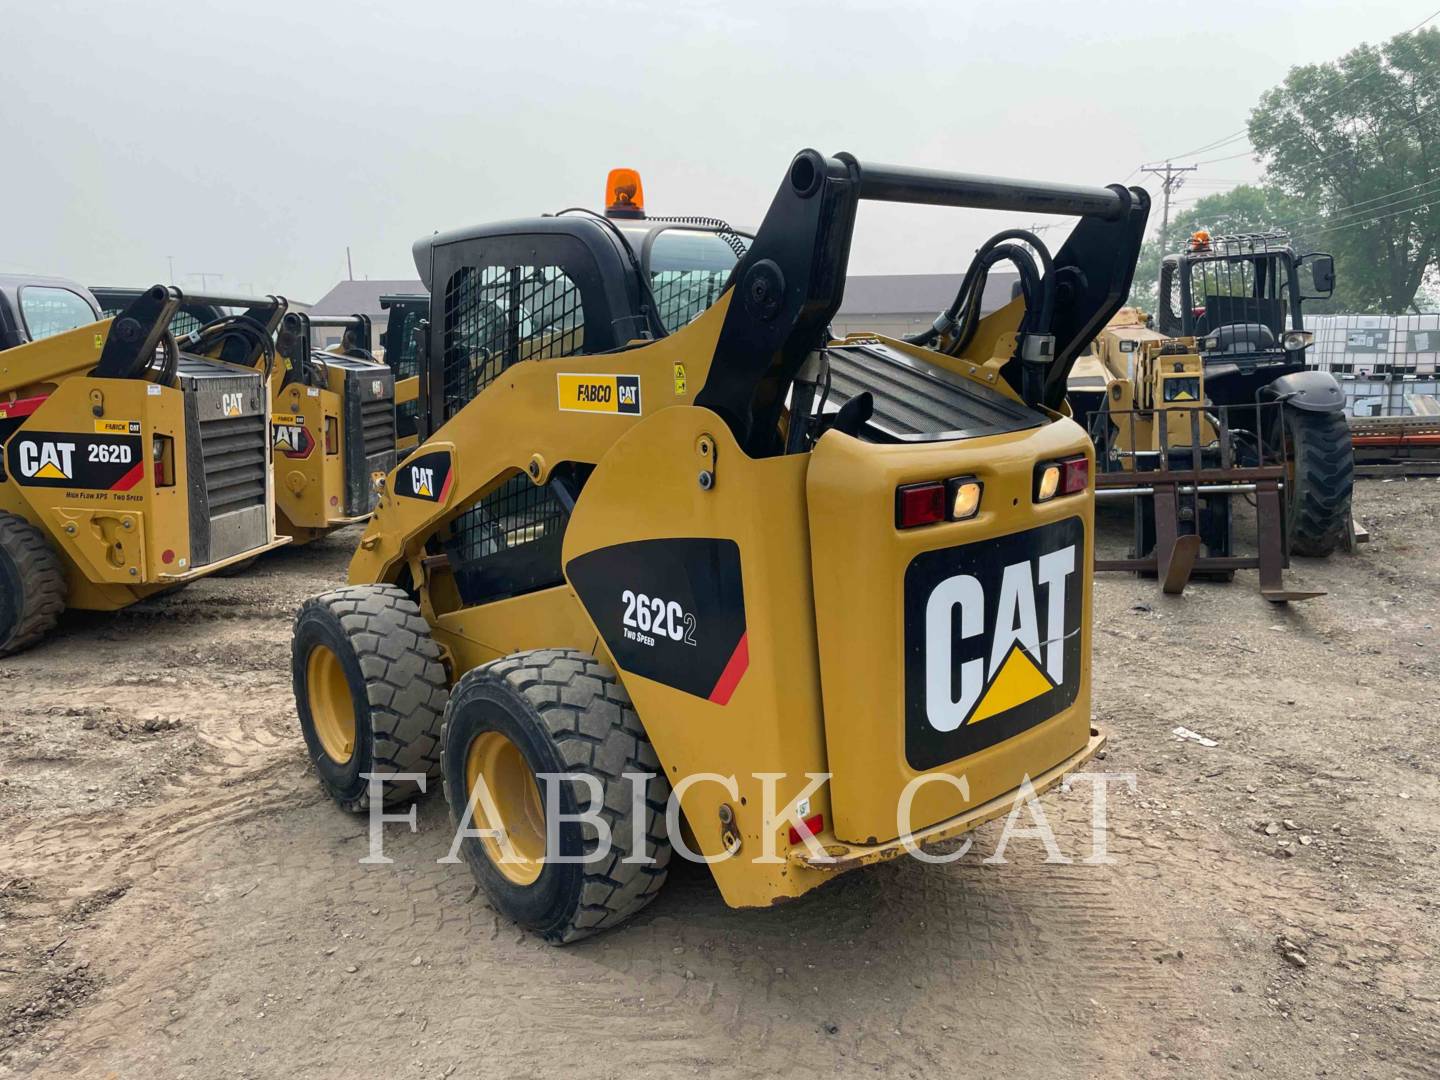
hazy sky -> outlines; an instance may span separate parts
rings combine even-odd
[[[42,0],[0,0],[0,271],[55,273],[93,284],[167,281],[170,255],[181,287],[199,288],[198,272],[220,273],[210,287],[272,293],[312,302],[346,273],[345,246],[351,245],[356,277],[414,277],[409,245],[427,232],[584,204],[599,208],[606,171],[617,164],[640,169],[652,213],[719,215],[735,223],[757,224],[794,152],[806,146],[886,162],[1086,183],[1146,182],[1135,167],[1242,129],[1250,106],[1293,65],[1319,61],[1410,28],[1432,12],[1431,0],[1214,0],[1178,5],[1108,0],[970,3],[935,0],[728,0],[502,0],[251,0],[247,3]],[[977,243],[1014,220],[999,214],[863,205],[851,258],[854,273],[962,271]],[[1243,158],[1207,165],[1178,197],[1186,200],[1258,175]]]

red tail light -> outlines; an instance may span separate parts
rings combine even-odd
[[[1085,490],[1089,484],[1089,462],[1087,458],[1083,457],[1067,459],[1061,462],[1062,474],[1060,485],[1061,494],[1073,494]]]
[[[153,436],[152,441],[152,455],[154,482],[157,487],[165,487],[174,486],[175,480],[173,449],[173,439],[168,436]]]
[[[789,842],[793,845],[801,844],[807,836],[812,838],[816,836],[823,830],[824,824],[823,814],[816,814],[803,820],[801,824],[805,831],[804,835],[798,828],[792,826],[789,830]]]
[[[945,484],[939,481],[901,486],[896,489],[896,501],[895,518],[897,528],[910,528],[942,521],[946,516],[947,497]]]
[[[1035,467],[1034,498],[1036,502],[1044,502],[1056,497],[1075,494],[1086,490],[1089,484],[1089,461],[1085,456],[1044,462]]]

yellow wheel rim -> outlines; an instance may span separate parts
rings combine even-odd
[[[487,857],[502,875],[517,885],[530,885],[539,877],[543,867],[546,843],[544,811],[536,778],[520,750],[509,738],[495,731],[487,731],[476,737],[468,749],[466,761],[466,788],[475,802],[474,827],[479,830],[504,830],[506,843],[491,835],[480,838]],[[486,791],[476,798],[476,786],[483,780]]]
[[[337,764],[344,765],[353,757],[356,740],[355,707],[340,658],[328,647],[321,645],[312,649],[307,662],[306,682],[312,723],[324,753]]]

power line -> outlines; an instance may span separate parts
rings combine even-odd
[[[1197,171],[1198,166],[1175,166],[1168,161],[1162,166],[1142,166],[1141,171],[1154,175],[1162,180],[1163,202],[1162,228],[1160,236],[1162,250],[1166,249],[1170,217],[1171,195],[1173,190],[1178,190],[1185,182],[1184,174]]]
[[[1301,218],[1275,226],[1282,229],[1301,228],[1349,217],[1367,215],[1381,209],[1422,196],[1427,200],[1432,196],[1440,196],[1440,177],[1344,206],[1306,218]],[[1353,213],[1367,206],[1361,215]],[[1407,192],[1417,192],[1417,195],[1406,195]],[[1399,200],[1391,196],[1402,196]]]
[[[1247,127],[1196,148],[1171,156],[1170,160],[1190,157],[1197,154],[1213,151],[1236,141],[1242,137],[1248,138],[1248,124]],[[1354,78],[1321,99],[1320,104],[1328,103],[1331,99],[1345,92],[1354,86],[1382,72],[1384,68],[1378,67],[1370,72]],[[1440,16],[1440,10],[1437,10],[1409,29],[1398,34],[1389,40],[1413,34]]]
[[[1316,230],[1306,235],[1310,237],[1314,237],[1340,231],[1359,226],[1372,225],[1384,220],[1423,209],[1429,209],[1427,200],[1416,206],[1407,207],[1396,211],[1375,217],[1366,216],[1361,219],[1328,228]]]

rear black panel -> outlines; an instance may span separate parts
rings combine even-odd
[[[918,554],[906,569],[904,589],[905,748],[908,762],[917,772],[934,768],[1000,743],[1056,715],[1075,701],[1083,674],[1081,669],[1085,539],[1083,520],[1074,517],[1018,533]]]
[[[831,375],[830,404],[838,405],[867,390],[875,397],[871,426],[890,441],[934,441],[1002,434],[1042,426],[1045,416],[996,391],[877,342],[833,347],[828,350]]]
[[[322,360],[328,369],[337,373],[343,371],[344,383],[342,402],[345,436],[342,452],[344,460],[344,513],[348,518],[372,512],[379,498],[371,479],[375,473],[388,474],[396,464],[396,424],[394,400],[394,373],[387,367],[361,360],[329,354],[316,354],[315,361]]]

